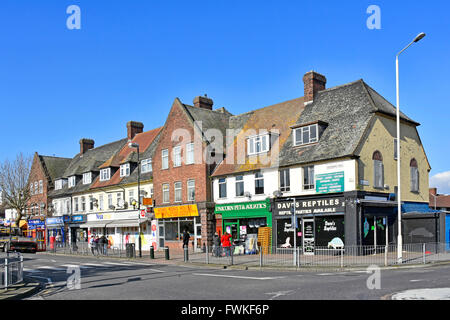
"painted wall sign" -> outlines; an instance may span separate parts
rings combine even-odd
[[[344,171],[338,172],[322,174],[315,174],[316,193],[327,193],[344,192]]]
[[[197,205],[183,205],[181,206],[175,206],[169,207],[155,208],[154,210],[155,214],[155,218],[159,219],[164,218],[184,217],[193,216],[197,216],[199,215],[197,207]]]
[[[234,211],[241,211],[266,210],[268,209],[268,205],[266,201],[260,201],[256,202],[243,203],[225,204],[217,204],[215,208],[215,213],[221,214],[222,213]]]

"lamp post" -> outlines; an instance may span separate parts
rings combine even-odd
[[[137,154],[138,160],[137,158],[138,166],[138,212],[139,230],[138,244],[139,250],[139,257],[142,257],[142,249],[141,230],[140,210],[140,167],[139,148],[139,144],[130,142],[129,145],[130,148],[136,148],[137,150]]]
[[[400,173],[401,169],[400,162],[401,157],[400,152],[400,145],[401,141],[400,136],[400,113],[399,90],[399,63],[398,58],[401,53],[414,43],[420,41],[424,36],[425,38],[425,33],[419,33],[414,39],[411,43],[410,43],[396,55],[396,100],[397,108],[396,112],[397,150],[397,198],[398,220],[398,226],[397,249],[397,253],[398,263],[402,264],[402,246],[401,209],[401,178]]]

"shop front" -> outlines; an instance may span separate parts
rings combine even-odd
[[[156,221],[152,226],[151,234],[152,236],[153,242],[157,242],[157,248],[169,247],[170,248],[182,248],[182,236],[184,231],[187,230],[190,235],[190,246],[196,251],[201,250],[201,242],[202,238],[201,233],[201,229],[202,225],[198,209],[196,204],[191,205],[185,205],[155,208],[154,209]],[[159,241],[154,241],[156,236]]]
[[[131,211],[127,211],[103,213],[89,214],[87,216],[86,222],[79,225],[79,229],[86,230],[87,241],[89,242],[91,237],[96,236],[100,237],[104,235],[108,241],[108,248],[114,248],[124,250],[127,243],[134,243],[136,249],[138,248],[139,236],[139,224],[141,227],[141,238],[142,250],[150,250],[150,231],[148,218],[139,218],[140,211],[136,210]]]
[[[54,249],[55,246],[62,246],[65,244],[66,238],[65,228],[64,224],[64,220],[62,216],[60,217],[55,217],[47,218],[46,221],[46,225],[48,244],[50,248],[50,249]]]
[[[45,232],[45,221],[44,217],[39,217],[41,218],[29,219],[28,222],[28,231],[27,236],[31,238],[36,240],[37,244],[37,250],[40,251],[45,251],[46,249]]]
[[[238,203],[216,204],[215,209],[216,221],[221,221],[221,227],[218,231],[226,232],[230,234],[235,245],[244,247],[244,253],[254,252],[254,248],[253,244],[259,243],[264,246],[271,246],[270,236],[272,229],[272,215],[270,211],[270,199],[263,200],[265,201],[242,202]],[[269,237],[265,237],[263,230],[268,232]]]
[[[331,248],[336,249],[344,247],[345,241],[345,200],[343,194],[334,196],[295,197],[295,211],[296,221],[294,221],[294,200],[291,198],[280,198],[274,199],[274,204],[272,209],[274,229],[272,235],[274,239],[274,244],[279,248],[294,248],[294,236],[296,246],[302,249],[304,254],[314,254],[316,250],[327,248]]]
[[[72,245],[74,245],[77,243],[86,243],[88,240],[88,229],[86,228],[81,228],[80,226],[86,222],[86,215],[71,215],[73,216],[69,216],[68,224],[69,232],[69,240]]]

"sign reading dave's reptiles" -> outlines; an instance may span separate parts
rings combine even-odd
[[[330,198],[323,198],[302,200],[296,199],[296,214],[315,214],[332,213],[345,212],[345,204],[344,197],[332,197]],[[273,214],[278,215],[291,215],[290,209],[293,205],[293,200],[279,200],[281,201],[276,201],[273,210]]]

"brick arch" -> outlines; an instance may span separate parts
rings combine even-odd
[[[374,160],[383,161],[383,158],[381,152],[377,150],[377,151],[374,152],[373,155],[372,159]]]

